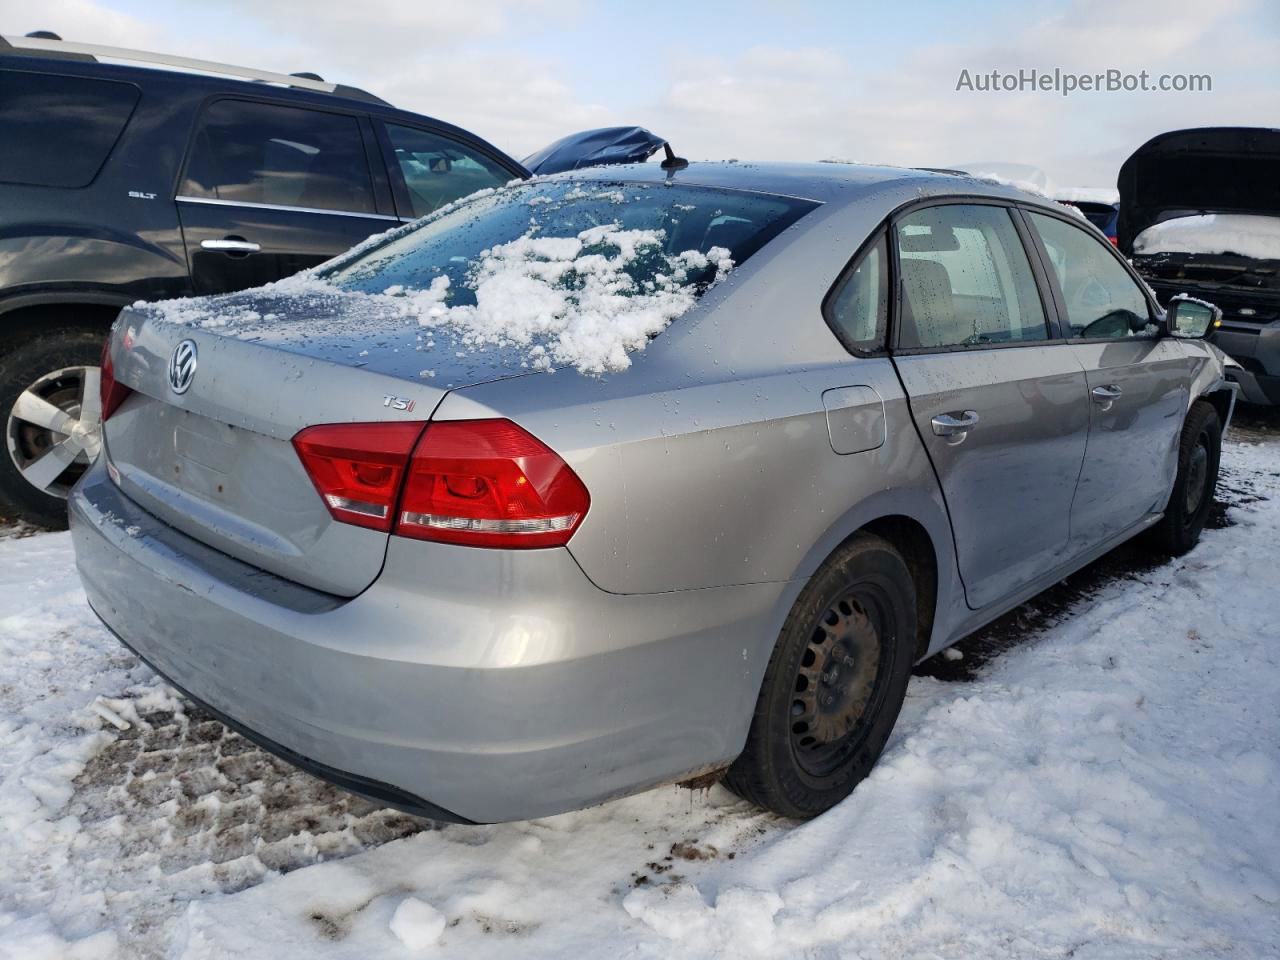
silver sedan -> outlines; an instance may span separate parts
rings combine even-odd
[[[1212,305],[1181,299],[1166,313],[1101,234],[1062,206],[1005,187],[946,173],[841,165],[650,164],[538,179],[465,200],[297,278],[231,297],[134,306],[119,318],[101,379],[104,452],[69,501],[78,564],[90,602],[109,629],[167,679],[267,748],[354,791],[438,820],[488,822],[550,815],[669,782],[722,775],[732,791],[789,817],[812,817],[845,798],[874,765],[896,720],[913,666],[1135,534],[1168,553],[1190,550],[1206,521],[1234,396],[1219,353],[1201,339],[1216,315]]]

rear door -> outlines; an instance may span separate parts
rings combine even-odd
[[[1154,308],[1138,279],[1108,243],[1066,217],[1028,209],[1026,216],[1038,239],[1070,348],[1085,368],[1090,395],[1091,425],[1087,452],[1072,510],[1073,552],[1098,545],[1132,527],[1144,517],[1163,509],[1176,472],[1178,439],[1185,411],[1193,361],[1175,339],[1159,337],[1152,321]]]
[[[969,605],[977,609],[1001,599],[1063,562],[1068,549],[1070,508],[1085,450],[1090,419],[1083,367],[1065,342],[1054,337],[1036,277],[1040,266],[1027,256],[1021,225],[1010,208],[996,204],[947,203],[916,207],[894,220],[898,281],[894,361],[910,400],[912,414],[942,488],[952,523],[958,562]]]
[[[224,293],[272,282],[333,257],[371,235],[397,224],[384,175],[375,176],[369,160],[377,157],[370,132],[360,115],[255,101],[222,98],[206,105],[193,138],[177,200],[194,288],[200,294]]]

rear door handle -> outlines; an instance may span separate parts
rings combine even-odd
[[[933,417],[931,423],[934,434],[941,437],[949,437],[962,439],[965,434],[976,426],[979,421],[979,415],[976,411],[966,410],[958,416],[948,413],[941,414]]]
[[[218,240],[201,240],[201,248],[206,250],[223,252],[229,254],[245,254],[259,252],[261,248],[260,244],[237,237],[229,237]]]
[[[1114,401],[1121,397],[1123,390],[1117,385],[1111,384],[1096,387],[1091,390],[1091,394],[1093,401],[1097,404],[1105,411],[1110,409]]]

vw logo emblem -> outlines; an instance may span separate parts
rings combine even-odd
[[[168,375],[169,385],[175,394],[183,394],[188,390],[194,377],[197,365],[197,345],[193,340],[187,339],[180,342],[174,350],[168,368]]]

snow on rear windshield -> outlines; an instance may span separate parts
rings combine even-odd
[[[698,187],[597,182],[533,182],[488,193],[321,270],[273,285],[280,293],[317,293],[321,287],[353,297],[376,298],[380,309],[413,318],[425,328],[450,328],[466,346],[515,345],[535,370],[568,365],[591,375],[628,368],[630,356],[692,306],[700,294],[816,204],[791,198]]]

